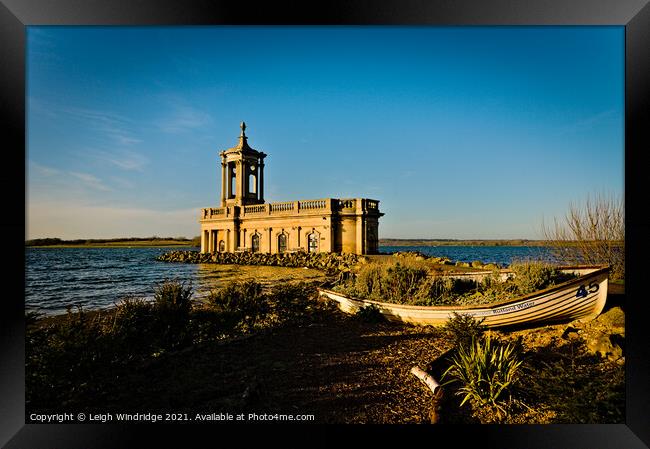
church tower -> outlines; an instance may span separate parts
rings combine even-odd
[[[249,147],[245,133],[246,125],[243,121],[240,126],[241,132],[237,146],[220,152],[221,160],[221,207],[237,205],[238,206],[264,204],[264,160],[266,154]]]

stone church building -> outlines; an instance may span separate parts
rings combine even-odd
[[[317,252],[337,252],[363,254],[373,254],[378,252],[378,219],[385,214],[379,212],[379,201],[363,198],[336,199],[332,198],[265,203],[264,196],[264,171],[266,154],[249,147],[245,133],[246,125],[242,122],[238,145],[221,152],[221,198],[220,207],[203,208],[200,213],[201,239],[201,253],[249,251],[267,253],[277,253],[298,251]]]

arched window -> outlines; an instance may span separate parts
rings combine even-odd
[[[230,183],[230,198],[234,198],[236,195],[237,188],[236,187],[236,168],[233,163],[233,165],[231,169],[231,176],[229,181]]]
[[[260,238],[259,234],[253,234],[251,238],[251,252],[256,253],[260,251]]]
[[[314,232],[313,232],[308,235],[308,252],[318,252],[319,248],[319,241],[318,234]]]
[[[283,233],[278,235],[278,253],[282,253],[286,251],[287,249],[287,235]]]
[[[250,171],[248,179],[249,184],[248,191],[250,193],[257,193],[257,188],[256,167],[254,166],[250,166]]]
[[[221,252],[225,252],[225,242],[224,240],[220,240],[219,242],[218,251]]]

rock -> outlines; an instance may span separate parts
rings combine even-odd
[[[623,357],[623,352],[624,338],[619,334],[602,334],[597,336],[589,338],[586,345],[588,351],[591,353],[610,360],[617,360]]]
[[[579,329],[573,326],[569,325],[564,330],[561,336],[561,338],[566,339],[571,339],[571,340],[580,338],[579,337]]]

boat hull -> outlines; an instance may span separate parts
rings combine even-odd
[[[608,268],[594,267],[573,267],[561,271],[577,273],[579,277],[550,288],[511,300],[486,305],[472,306],[417,306],[397,304],[349,297],[331,290],[319,288],[319,295],[336,301],[342,311],[355,314],[360,308],[375,305],[387,320],[422,325],[443,326],[455,313],[467,315],[484,320],[483,325],[490,328],[579,320],[586,321],[593,319],[601,313],[606,301],[608,285]]]

